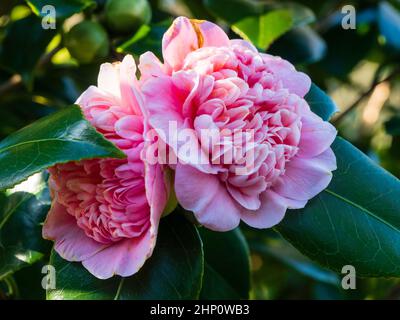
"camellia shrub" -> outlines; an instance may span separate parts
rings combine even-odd
[[[339,7],[334,0],[323,3],[237,0],[233,1],[159,1],[135,0],[9,1],[0,8],[0,99],[1,124],[0,161],[0,299],[241,299],[308,298],[313,299],[398,298],[400,269],[400,191],[398,151],[400,97],[396,93],[399,84],[400,16],[397,5],[386,1],[355,2],[354,6]],[[332,93],[337,103],[325,91]]]

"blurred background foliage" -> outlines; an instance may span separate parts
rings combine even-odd
[[[357,1],[316,1],[184,0],[0,0],[0,139],[39,118],[74,102],[81,92],[95,82],[101,62],[119,60],[127,52],[137,57],[148,49],[160,56],[161,38],[173,18],[180,15],[214,21],[224,28],[232,38],[242,37],[250,40],[262,51],[281,56],[295,64],[297,68],[309,74],[315,83],[329,93],[341,111],[332,120],[342,136],[349,140],[374,160],[400,178],[400,1],[361,0]],[[357,279],[357,290],[343,290],[341,286],[342,275],[322,268],[303,256],[273,230],[259,231],[242,227],[251,251],[252,279],[251,299],[400,299],[400,281],[395,279]],[[14,278],[0,272],[0,298],[44,298],[44,292],[40,287],[42,262],[37,263],[34,255],[25,262],[30,266],[15,273]],[[343,6],[351,4],[356,8],[356,29],[345,30],[342,26]],[[43,218],[48,208],[47,199],[40,208],[34,208],[36,222]],[[49,4],[56,8],[56,18],[51,20],[41,8]],[[55,23],[56,29],[42,29],[42,18]],[[7,232],[0,223],[0,236],[4,238]]]

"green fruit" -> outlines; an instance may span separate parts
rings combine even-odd
[[[138,29],[141,25],[150,23],[151,17],[151,8],[147,0],[108,0],[105,7],[105,14],[107,23],[111,30],[120,33],[125,33],[132,32]]]
[[[99,23],[91,21],[84,21],[72,27],[65,37],[65,45],[73,57],[81,63],[84,64],[89,63],[97,59],[106,57],[109,52],[109,42],[107,33]]]

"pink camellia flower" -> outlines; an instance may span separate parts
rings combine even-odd
[[[298,71],[288,62],[280,58],[259,52],[248,42],[241,40],[230,40],[223,30],[213,23],[180,17],[176,19],[163,38],[163,64],[150,52],[141,56],[139,68],[142,74],[142,91],[145,97],[150,123],[179,160],[175,167],[175,190],[178,201],[185,209],[193,211],[199,222],[210,229],[224,231],[234,229],[241,220],[256,228],[267,228],[275,225],[282,220],[287,209],[303,208],[308,201],[328,186],[332,177],[332,171],[336,169],[336,158],[330,147],[336,135],[336,129],[312,112],[303,97],[309,90],[311,82],[308,76]],[[254,160],[248,170],[238,174],[238,169],[243,167],[243,158],[252,152]],[[187,145],[179,139],[179,133],[189,130],[190,151],[197,151],[187,154]],[[208,130],[219,139],[210,143],[201,139],[201,130]],[[251,137],[250,148],[236,142],[235,135],[239,135],[246,143]],[[176,134],[170,130],[172,124],[178,129]],[[231,158],[227,157],[228,152],[232,154]],[[240,149],[246,152],[235,152]]]
[[[77,102],[81,107],[87,119],[107,138],[125,152],[127,159],[98,159],[60,164],[50,169],[49,183],[52,196],[52,206],[44,225],[43,237],[55,241],[55,250],[65,259],[71,261],[81,261],[85,267],[98,278],[105,279],[114,275],[127,276],[136,273],[151,255],[155,245],[159,221],[167,199],[168,189],[162,168],[158,165],[149,165],[141,160],[141,154],[147,143],[144,139],[144,134],[148,130],[143,114],[143,103],[136,78],[136,67],[132,56],[126,56],[122,63],[112,64],[106,63],[101,66],[97,87],[92,86],[83,93]]]

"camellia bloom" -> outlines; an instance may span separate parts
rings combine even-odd
[[[175,167],[175,190],[178,201],[186,209],[193,211],[199,222],[210,229],[224,231],[234,229],[241,220],[256,228],[268,228],[280,222],[288,208],[303,208],[308,201],[327,187],[332,177],[332,171],[336,169],[336,158],[330,147],[336,135],[336,129],[312,112],[303,98],[310,88],[311,82],[308,76],[298,71],[288,62],[280,58],[259,52],[248,42],[241,40],[230,40],[219,26],[206,21],[191,20],[181,17],[176,19],[163,38],[163,64],[151,52],[142,55],[139,67],[142,74],[142,91],[145,97],[150,123],[179,160]],[[192,153],[188,155],[179,149],[184,145],[179,139],[179,133],[187,130],[193,133],[190,141]],[[203,129],[219,133],[211,145],[200,138]],[[251,152],[254,160],[248,170],[239,174],[237,169],[243,167],[243,158]],[[171,133],[170,127],[172,123],[177,129],[177,134]],[[238,145],[234,135],[240,135],[242,144]],[[249,133],[252,142],[248,148],[242,142],[249,142]],[[233,154],[227,162],[227,153]],[[209,160],[206,164],[199,158]],[[246,152],[236,153],[241,148]]]
[[[145,141],[144,136],[147,130],[147,124],[144,118],[143,103],[136,78],[136,67],[132,56],[126,56],[122,62],[113,65],[108,63],[102,65],[98,79],[98,87],[91,86],[81,96],[77,102],[81,107],[87,119],[108,139],[117,145],[127,155],[126,159],[98,159],[60,164],[50,169],[49,185],[52,197],[52,206],[44,225],[43,237],[55,241],[55,250],[65,259],[71,261],[81,261],[90,272],[98,278],[105,279],[115,275],[128,276],[136,273],[151,255],[155,245],[159,221],[167,200],[168,189],[161,166],[148,164],[142,161],[141,154],[149,142]]]

